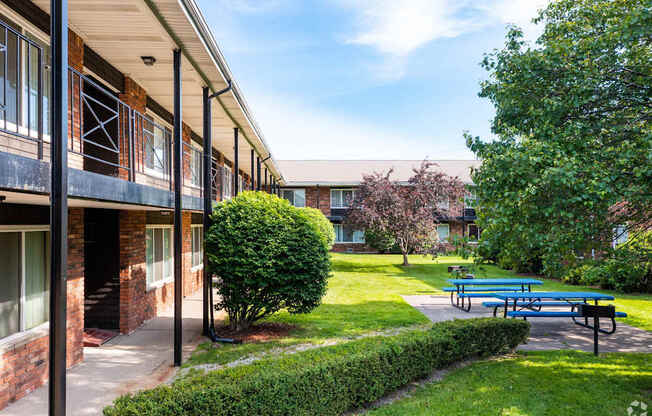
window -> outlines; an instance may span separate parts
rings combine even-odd
[[[18,231],[0,232],[0,297],[0,339],[19,332],[31,329],[47,321],[49,313],[49,291],[50,245],[49,231],[41,230],[37,231]]]
[[[22,25],[4,15],[0,15],[1,20],[17,32],[0,30],[0,43],[6,46],[6,52],[0,55],[0,68],[7,68],[1,70],[0,83],[0,89],[4,89],[6,84],[6,91],[0,91],[0,95],[5,94],[5,111],[0,111],[0,128],[15,133],[34,138],[38,138],[38,83],[39,73],[42,74],[42,88],[43,130],[44,138],[49,139],[49,100],[51,81],[51,73],[49,68],[50,50],[48,43],[37,36],[35,31],[31,31]],[[41,47],[41,72],[38,63],[38,47]],[[16,33],[25,37],[19,37]]]
[[[169,161],[171,137],[170,131],[162,125],[151,119],[143,117],[143,136],[145,151],[145,167],[149,174],[153,174],[159,176],[167,176],[169,172],[170,161]]]
[[[356,191],[352,189],[331,189],[331,208],[349,208],[353,200],[355,199]]]
[[[335,243],[365,243],[364,231],[356,230],[346,225],[340,224],[333,224],[336,236]]]
[[[437,230],[438,236],[440,241],[448,241],[449,233],[450,229],[449,228],[449,224],[441,224],[437,225]]]
[[[478,240],[480,236],[480,232],[479,227],[475,224],[468,224],[468,236],[470,241],[478,241]]]
[[[437,202],[437,209],[442,211],[447,212],[448,211],[450,206],[449,199],[447,198],[443,200]]]
[[[203,225],[191,225],[192,241],[192,268],[200,268],[203,264]]]
[[[146,263],[147,267],[146,271],[148,288],[157,287],[173,279],[173,253],[172,226],[166,225],[160,226],[148,225],[146,231]]]
[[[624,225],[619,225],[615,227],[614,226],[612,244],[613,248],[617,247],[619,245],[626,243],[628,239],[628,231],[626,226]]]
[[[228,199],[232,197],[232,188],[233,180],[232,173],[230,168],[224,165],[223,170],[222,182],[223,198]]]
[[[305,207],[305,189],[282,189],[282,197],[288,200],[293,206],[298,207]]]
[[[198,187],[202,187],[202,168],[203,152],[192,145],[190,153],[190,180],[192,185]]]
[[[464,198],[464,204],[465,208],[469,209],[470,208],[475,208],[475,203],[476,199],[475,194],[466,194]]]

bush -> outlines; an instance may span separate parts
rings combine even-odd
[[[219,277],[217,309],[224,309],[228,315],[231,328],[237,330],[246,329],[252,322],[285,308],[291,313],[307,313],[319,305],[326,290],[326,285],[330,270],[330,259],[323,238],[312,220],[298,208],[291,206],[286,200],[261,192],[243,192],[231,200],[218,204],[211,217],[212,224],[206,235],[206,254],[208,258],[209,272]]]
[[[400,254],[401,252],[396,243],[396,240],[388,233],[383,232],[372,229],[365,229],[365,244],[381,253],[393,253]]]
[[[335,239],[335,233],[334,228],[332,224],[320,210],[313,208],[309,207],[305,207],[299,211],[306,216],[313,224],[320,235],[321,235],[327,250],[331,249],[334,243]]]
[[[526,339],[529,331],[529,325],[526,321],[485,318],[442,322],[433,325],[431,330],[410,332],[390,337],[375,337],[258,361],[254,363],[204,374],[191,374],[170,385],[163,385],[151,390],[118,398],[112,406],[104,409],[104,416],[128,416],[221,415],[225,416],[274,415],[338,415],[348,410],[364,406],[411,382],[428,376],[435,370],[467,358],[496,354],[513,348]]]

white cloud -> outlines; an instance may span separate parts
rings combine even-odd
[[[255,104],[256,118],[276,159],[422,159],[426,157],[437,159],[469,159],[474,157],[465,147],[460,136],[459,146],[452,146],[449,138],[426,138],[403,131],[398,132],[351,117],[327,111],[310,105],[303,101],[284,96],[269,96],[252,94],[250,102]]]
[[[372,66],[377,77],[383,79],[398,79],[404,75],[409,55],[416,50],[437,39],[458,37],[463,34],[473,32],[494,24],[515,24],[521,26],[529,40],[535,39],[542,29],[531,23],[538,10],[547,4],[549,0],[491,0],[483,1],[461,0],[334,0],[339,4],[354,11],[356,18],[355,29],[345,37],[345,43],[371,47],[385,58],[380,64]]]

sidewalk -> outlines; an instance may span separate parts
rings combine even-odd
[[[67,372],[67,415],[102,415],[102,409],[119,396],[126,393],[153,387],[169,379],[174,375],[173,358],[173,312],[171,308],[148,322],[131,334],[117,336],[99,348],[84,348],[84,361]],[[201,337],[202,323],[202,295],[201,290],[183,300],[183,347],[185,360],[200,342],[205,339]],[[47,384],[38,389],[0,411],[1,416],[22,416],[47,415],[48,392]]]

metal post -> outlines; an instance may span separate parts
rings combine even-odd
[[[212,209],[211,157],[212,138],[211,123],[211,105],[209,97],[209,87],[203,87],[203,142],[204,164],[204,208],[203,219],[204,235],[206,235],[210,226],[210,216]],[[207,257],[204,253],[203,261],[203,335],[208,335],[209,331],[209,309],[214,306],[209,304],[209,297],[212,284],[210,276],[208,272],[208,264]]]
[[[265,167],[264,172],[265,172],[264,179],[264,190],[269,193],[268,184],[268,172],[267,167]]]
[[[250,189],[252,192],[255,188],[253,187],[255,186],[254,181],[254,170],[255,152],[253,148],[251,150],[251,164],[250,185]]]
[[[66,366],[67,288],[68,208],[67,198],[68,186],[67,147],[68,133],[68,119],[67,115],[68,103],[68,9],[67,0],[51,0],[51,52],[52,86],[50,101],[51,145],[51,194],[50,229],[51,247],[49,353],[49,416],[66,416]]]
[[[260,157],[256,157],[257,163],[256,182],[256,190],[259,191],[261,190],[261,164]]]
[[[182,177],[181,173],[182,169],[182,97],[181,74],[181,53],[180,49],[175,49],[173,53],[174,93],[174,156],[173,154],[174,164],[174,366],[180,366],[182,359],[182,291],[183,287],[182,262],[182,214],[181,210],[182,194]]]
[[[234,174],[233,178],[234,184],[233,188],[234,190],[234,196],[237,196],[239,191],[238,187],[239,183],[239,166],[238,157],[239,159],[238,152],[239,152],[238,145],[238,129],[236,126],[234,129]]]

